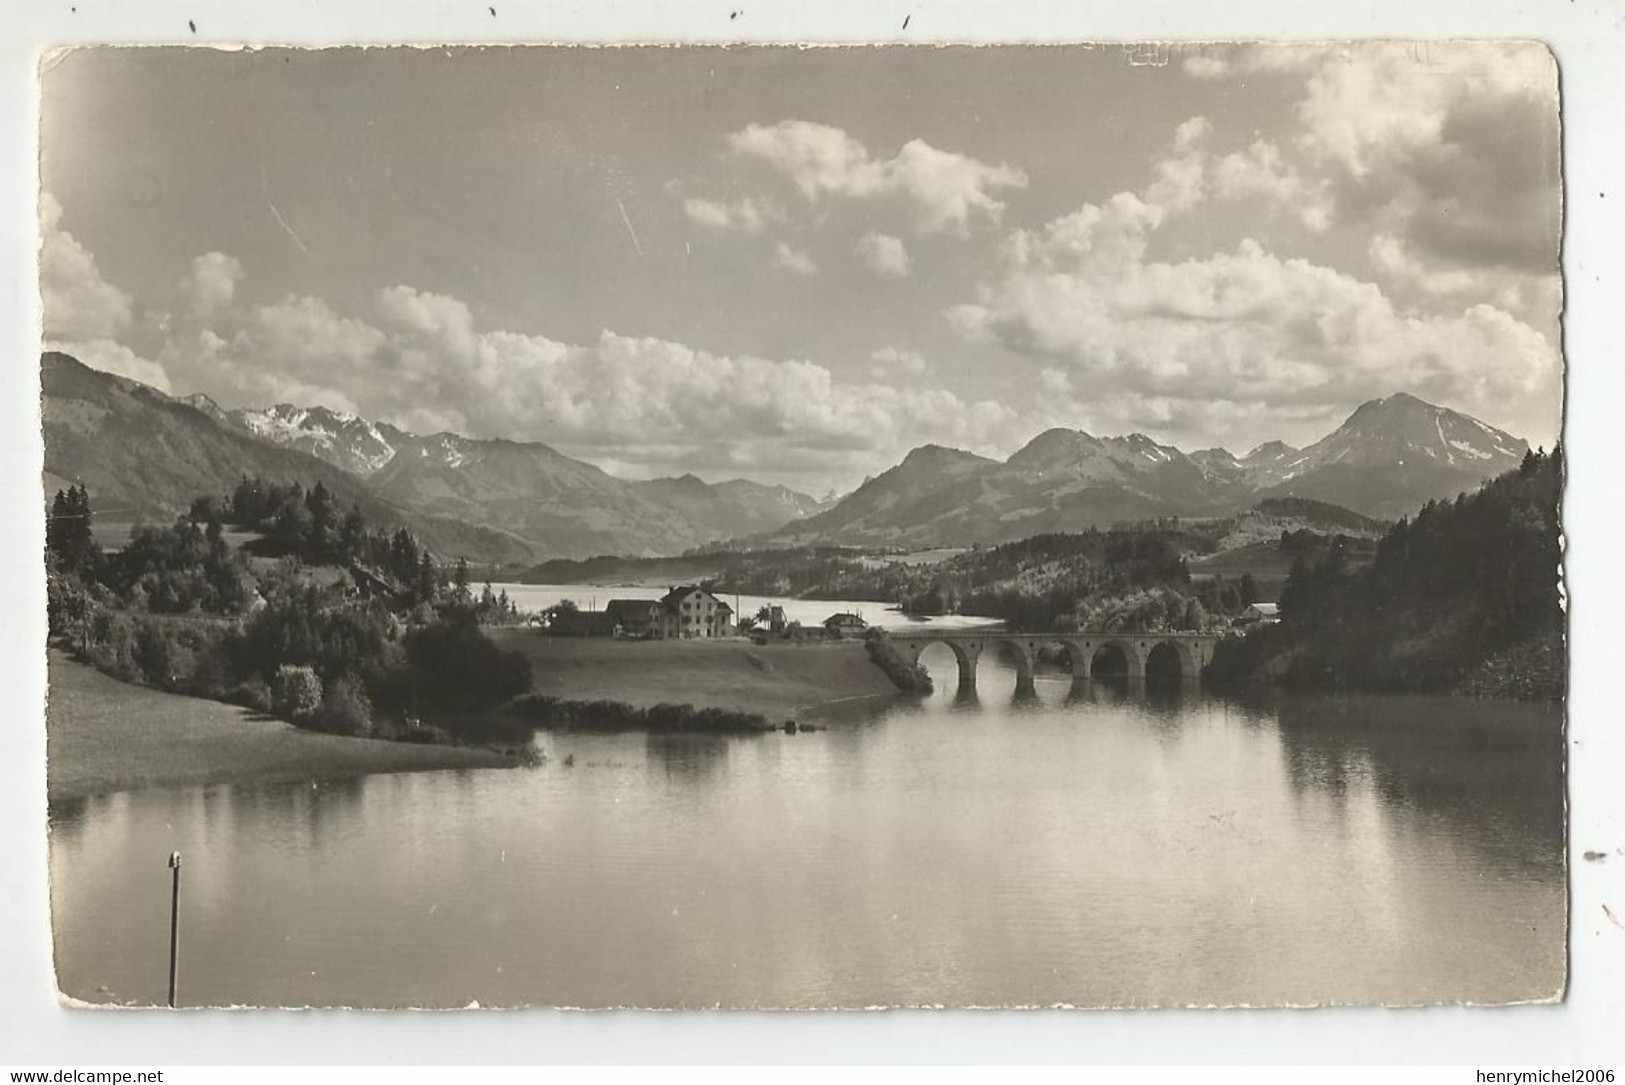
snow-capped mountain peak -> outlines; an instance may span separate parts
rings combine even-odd
[[[400,433],[391,427],[381,427],[352,413],[319,406],[306,408],[283,403],[262,409],[245,409],[228,412],[227,421],[264,440],[308,452],[351,472],[365,476],[377,473],[395,457]],[[398,438],[392,441],[384,430],[388,430]]]

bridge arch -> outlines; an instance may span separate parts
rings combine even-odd
[[[1085,638],[1083,649],[1088,659],[1087,675],[1093,679],[1102,673],[1110,674],[1119,670],[1114,664],[1114,657],[1121,658],[1123,675],[1130,679],[1143,679],[1145,651],[1132,640],[1112,634]]]
[[[1157,640],[1146,650],[1145,665],[1146,677],[1148,681],[1163,679],[1180,680],[1185,677],[1189,669],[1188,653],[1182,651],[1177,643],[1169,640]]]
[[[953,655],[957,664],[959,692],[964,693],[975,689],[977,665],[982,648],[981,640],[969,640],[957,637],[939,637],[917,636],[898,642],[906,646],[914,664],[918,666],[920,657],[926,649],[938,644],[947,647]]]
[[[1016,671],[1016,681],[1014,695],[1017,700],[1035,700],[1037,695],[1034,683],[1034,669],[1037,656],[1037,644],[1028,637],[999,636],[988,640],[991,647],[1007,649],[1010,662]]]

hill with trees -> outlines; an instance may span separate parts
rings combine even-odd
[[[464,560],[445,566],[405,527],[391,532],[370,523],[356,503],[344,510],[320,482],[311,489],[244,478],[228,496],[203,495],[169,527],[137,527],[124,548],[104,553],[94,540],[91,500],[82,485],[55,494],[47,522],[48,620],[53,640],[112,677],[160,689],[239,704],[309,728],[345,734],[419,741],[450,741],[448,733],[415,721],[433,711],[450,726],[530,688],[529,662],[486,639],[482,625],[517,620],[516,608],[489,588],[475,596]],[[226,525],[255,530],[270,552],[261,567],[226,540]]]
[[[1302,555],[1295,562],[1280,601],[1282,622],[1220,646],[1209,674],[1220,683],[1274,679],[1295,687],[1448,690],[1560,698],[1566,688],[1565,613],[1559,577],[1562,558],[1560,507],[1563,484],[1562,452],[1549,453],[1528,452],[1516,468],[1451,501],[1428,501],[1414,517],[1401,518],[1382,538],[1368,567],[1352,568],[1345,548],[1334,547],[1317,560]]]

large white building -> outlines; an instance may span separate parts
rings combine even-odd
[[[660,609],[658,635],[663,638],[679,638],[684,639],[724,637],[732,634],[732,608],[701,587],[689,585],[671,588],[659,602]]]

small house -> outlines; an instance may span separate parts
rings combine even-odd
[[[777,635],[785,633],[788,622],[784,608],[779,605],[770,605],[766,608],[767,612],[766,626],[769,632]]]
[[[606,605],[604,613],[609,616],[615,635],[635,639],[645,639],[659,636],[662,609],[659,601],[644,599],[613,599]]]
[[[844,612],[833,614],[824,620],[823,626],[827,634],[838,638],[861,637],[867,628],[867,624],[861,616],[855,613]]]
[[[1236,620],[1236,624],[1243,625],[1270,624],[1280,621],[1279,604],[1262,602],[1251,604],[1244,609]]]

